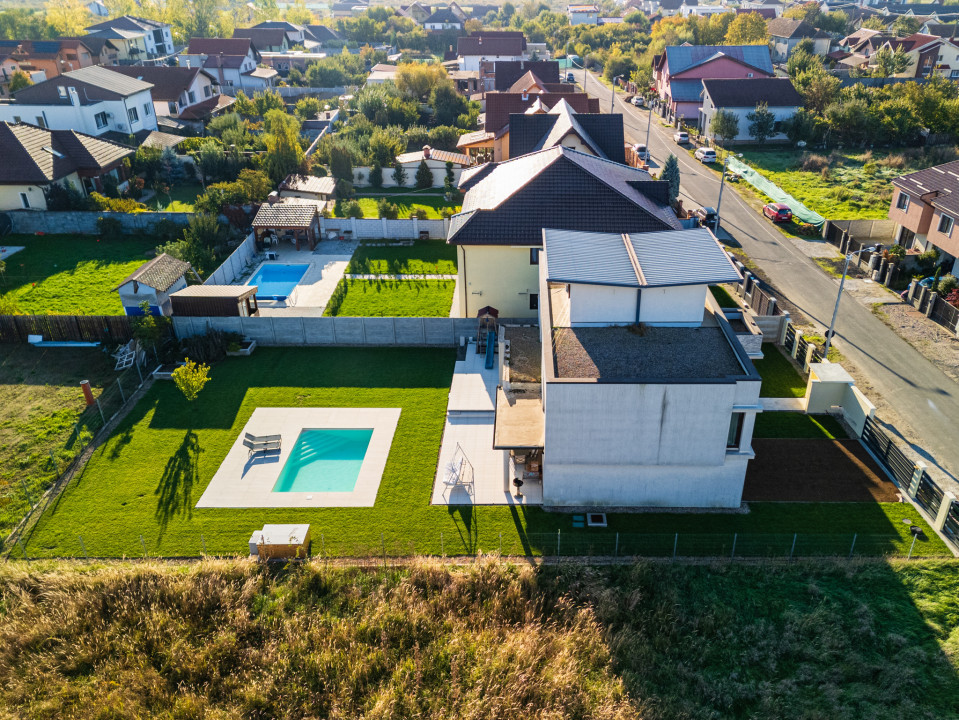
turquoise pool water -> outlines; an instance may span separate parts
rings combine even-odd
[[[256,296],[258,300],[285,300],[291,295],[294,289],[309,268],[308,264],[263,263],[247,284],[257,286]]]
[[[300,433],[273,489],[274,492],[349,492],[353,490],[373,433],[373,429],[304,429]]]

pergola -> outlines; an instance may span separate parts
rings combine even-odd
[[[253,221],[252,226],[256,239],[260,241],[274,233],[280,238],[288,238],[295,242],[296,248],[299,251],[301,239],[307,241],[311,250],[315,248],[319,231],[319,216],[316,204],[308,202],[287,202],[264,203],[259,209]]]

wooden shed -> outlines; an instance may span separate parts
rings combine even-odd
[[[305,558],[309,555],[310,537],[310,524],[265,524],[262,529],[254,532],[249,541],[250,555],[262,560],[300,558]]]
[[[172,306],[172,315],[177,316],[208,317],[254,317],[259,315],[256,297],[257,285],[194,285],[179,290],[170,295]]]

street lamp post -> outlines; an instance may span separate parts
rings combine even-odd
[[[647,153],[647,160],[651,157],[649,154],[649,142],[651,122],[652,113],[652,109],[650,105],[647,105],[646,109],[648,114],[648,118],[646,136],[646,142],[645,142]]]
[[[714,230],[718,237],[721,221],[721,217],[720,213],[726,172],[729,158],[733,155],[728,152],[724,161],[721,176],[721,182],[716,211],[717,216]],[[736,157],[744,157],[741,153],[736,155]]]
[[[611,99],[610,114],[613,114],[615,110],[615,89],[617,81],[623,77],[622,75],[618,75],[613,77],[612,82],[611,95]]]
[[[834,329],[837,316],[842,293],[850,260],[853,256],[866,252],[872,252],[876,250],[876,246],[870,246],[846,254],[838,293],[829,329],[826,335],[826,341],[823,355],[824,359],[828,359],[828,354],[831,344],[831,339],[834,333]]]

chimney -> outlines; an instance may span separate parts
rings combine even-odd
[[[68,87],[68,91],[71,105],[78,107],[80,103],[77,91],[75,87]]]
[[[423,151],[424,159],[429,159],[431,155],[431,147],[428,145],[424,145],[422,149]]]

